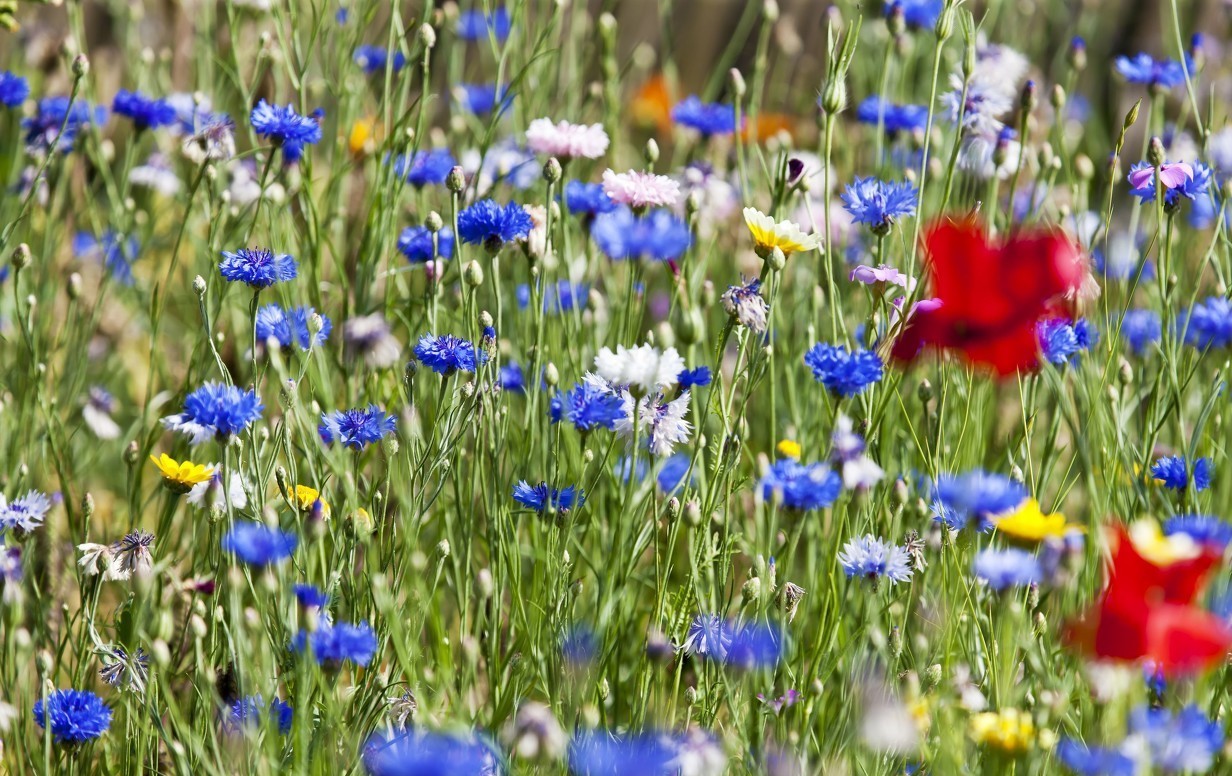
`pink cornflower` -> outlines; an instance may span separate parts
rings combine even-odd
[[[1165,163],[1159,166],[1160,179],[1165,189],[1173,189],[1184,185],[1186,181],[1194,179],[1193,166],[1183,163]],[[1129,180],[1134,189],[1139,189],[1149,185],[1153,185],[1155,168],[1151,166],[1144,166],[1129,173]]]
[[[604,155],[609,145],[609,139],[601,124],[583,125],[562,121],[555,124],[548,118],[532,120],[526,132],[527,145],[532,151],[564,159],[580,158],[597,159]]]
[[[887,283],[910,289],[913,284],[910,278],[896,268],[883,264],[875,268],[870,266],[861,264],[852,270],[849,277],[850,281],[856,281],[870,285],[877,283]]]
[[[614,201],[637,209],[655,206],[671,207],[677,203],[680,197],[680,187],[678,182],[668,177],[646,172],[630,171],[626,173],[617,173],[609,169],[603,174],[603,191]]]

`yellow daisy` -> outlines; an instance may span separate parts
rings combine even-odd
[[[1187,535],[1181,533],[1164,536],[1157,521],[1149,519],[1135,521],[1129,528],[1129,536],[1135,548],[1142,557],[1156,565],[1165,566],[1179,561],[1192,559],[1201,554],[1201,547]]]
[[[997,530],[1009,538],[1023,542],[1036,543],[1048,538],[1061,538],[1075,530],[1082,531],[1080,527],[1067,523],[1064,515],[1060,513],[1044,514],[1037,500],[1032,498],[1027,500],[1014,511],[994,519]]]
[[[319,502],[321,506],[323,517],[328,520],[331,513],[330,504],[320,497],[319,491],[303,484],[295,486],[295,499],[300,510],[306,512],[311,511],[316,503]]]
[[[756,253],[763,258],[767,257],[777,246],[786,257],[795,252],[814,250],[818,244],[817,236],[805,234],[799,226],[789,221],[777,222],[772,218],[753,208],[747,206],[743,211],[745,221],[754,239]]]
[[[214,472],[212,468],[186,460],[180,463],[164,453],[158,459],[151,454],[150,459],[160,471],[164,479],[164,485],[170,490],[179,494],[188,493],[195,485],[208,481]]]
[[[374,144],[378,139],[378,131],[374,120],[370,118],[360,118],[355,121],[348,136],[348,148],[353,157],[359,158],[371,152]]]
[[[777,452],[783,457],[798,460],[803,452],[800,444],[794,440],[784,439],[779,442],[776,447]]]
[[[984,712],[972,716],[970,722],[970,734],[977,744],[988,746],[1010,754],[1022,754],[1035,742],[1036,732],[1033,721],[1028,713],[1012,708],[994,712]]]

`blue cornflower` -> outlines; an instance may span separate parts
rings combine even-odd
[[[992,590],[999,592],[1011,587],[1024,586],[1040,582],[1043,575],[1042,567],[1036,556],[1024,550],[1015,547],[1001,550],[986,549],[979,552],[974,559],[972,569],[975,576],[986,582]]]
[[[1080,776],[1135,776],[1138,770],[1136,761],[1129,755],[1116,749],[1103,747],[1089,747],[1072,739],[1062,739],[1056,747],[1056,756],[1068,769]]]
[[[479,9],[465,10],[459,16],[456,30],[459,38],[469,41],[479,41],[487,39],[490,31],[498,41],[504,41],[510,33],[511,23],[508,12],[503,6],[496,8],[489,16]]]
[[[933,27],[941,13],[943,6],[942,0],[886,0],[883,9],[884,14],[887,18],[895,12],[901,12],[908,27],[912,29],[929,29]]]
[[[561,513],[566,513],[575,508],[580,508],[585,500],[585,495],[573,486],[569,486],[562,489],[553,488],[542,482],[532,487],[523,479],[515,485],[513,491],[513,497],[515,501],[541,514],[550,509],[555,509]]]
[[[784,640],[782,632],[769,624],[746,623],[729,624],[728,628],[731,635],[724,660],[727,665],[739,668],[748,669],[773,666],[779,662],[784,648]]]
[[[928,111],[927,106],[911,104],[901,105],[892,103],[879,96],[874,95],[864,99],[857,108],[856,115],[860,122],[875,126],[880,122],[886,135],[893,137],[902,132],[911,132],[924,129],[927,123]]]
[[[853,217],[855,222],[868,225],[875,234],[886,234],[899,219],[915,214],[918,190],[911,182],[884,182],[872,177],[857,177],[853,183],[847,186],[841,197],[845,208]]]
[[[1099,330],[1088,320],[1083,317],[1074,322],[1073,327],[1078,345],[1080,349],[1089,351],[1097,345],[1100,337]]]
[[[892,584],[908,580],[912,577],[913,571],[911,556],[903,547],[885,542],[870,533],[848,541],[838,556],[838,561],[848,577],[861,577],[875,582],[883,578],[887,579]]]
[[[1129,235],[1119,234],[1113,236],[1109,241],[1109,250],[1107,256],[1102,246],[1095,246],[1092,251],[1093,263],[1096,276],[1102,276],[1106,280],[1114,280],[1123,281],[1137,279],[1144,281],[1153,279],[1155,271],[1154,261],[1143,256],[1138,240]]]
[[[415,226],[405,228],[400,235],[396,248],[412,263],[419,264],[428,262],[435,258],[444,259],[452,258],[454,247],[454,236],[451,228],[445,227],[436,233],[436,250],[434,255],[433,242],[433,233],[425,226]]]
[[[560,280],[553,284],[548,286],[542,300],[543,311],[555,314],[571,311],[586,305],[590,288],[587,283],[576,283],[566,280]],[[529,307],[531,299],[531,287],[527,284],[520,284],[516,290],[516,296],[519,308],[524,310]]]
[[[990,518],[1006,513],[1021,505],[1028,495],[1024,485],[1003,475],[976,469],[959,475],[947,474],[939,477],[933,488],[933,503],[934,519],[945,524],[951,529],[960,530],[975,521],[977,529],[985,532],[993,526]]]
[[[328,601],[327,595],[317,587],[313,585],[301,583],[298,583],[293,586],[293,591],[299,605],[304,608],[314,608],[319,609],[324,607]]]
[[[695,129],[704,137],[732,134],[736,128],[736,119],[734,107],[728,104],[716,103],[704,103],[694,94],[675,105],[671,113],[671,118],[675,123]]]
[[[477,350],[472,342],[450,335],[436,335],[424,334],[414,348],[414,352],[419,361],[439,374],[447,376],[457,371],[474,372],[477,365],[486,362],[486,354]]]
[[[579,382],[571,390],[553,396],[550,405],[550,416],[553,423],[564,420],[572,424],[580,431],[586,432],[598,428],[612,429],[617,421],[625,416],[622,400],[619,395],[588,382]]]
[[[102,262],[112,277],[122,284],[131,286],[136,281],[132,271],[132,264],[137,258],[140,248],[136,237],[130,236],[125,238],[109,227],[98,238],[87,232],[77,232],[72,240],[72,249],[76,258],[98,260]]]
[[[762,478],[759,484],[763,499],[770,500],[781,493],[781,502],[786,508],[803,511],[821,509],[829,506],[838,498],[841,488],[841,477],[822,462],[803,464],[793,459],[784,458],[775,462]]]
[[[698,614],[691,622],[680,648],[685,654],[709,658],[721,659],[725,656],[731,640],[730,626],[717,614]]]
[[[709,385],[712,379],[711,370],[707,367],[703,366],[690,370],[683,370],[678,376],[677,381],[681,389],[688,389],[693,387]]]
[[[1080,352],[1091,348],[1098,340],[1098,331],[1085,319],[1074,322],[1059,318],[1041,320],[1035,328],[1044,360],[1058,366],[1076,363]]]
[[[628,207],[621,206],[616,209],[596,217],[591,229],[591,235],[595,243],[605,255],[612,259],[626,259],[647,258],[659,260],[669,260],[677,258],[688,249],[692,241],[692,234],[687,224],[668,210],[655,210],[640,216],[635,215]]]
[[[1185,69],[1181,62],[1168,59],[1156,60],[1146,53],[1140,53],[1133,57],[1120,56],[1115,59],[1115,69],[1129,82],[1168,90],[1185,82]],[[1188,67],[1192,73],[1194,68],[1191,62]]]
[[[686,453],[676,453],[667,458],[663,463],[656,477],[656,482],[660,490],[669,495],[683,486],[685,477],[689,472],[692,466],[692,457]],[[690,479],[689,486],[693,486],[696,481],[696,474]]]
[[[298,543],[298,538],[295,534],[254,521],[237,521],[221,540],[221,546],[224,551],[234,555],[248,565],[260,567],[278,563],[291,556]]]
[[[40,491],[30,490],[25,495],[8,503],[4,496],[0,493],[0,531],[18,530],[28,533],[36,529],[42,524],[52,505],[51,499]]]
[[[1179,456],[1168,456],[1160,458],[1152,465],[1151,472],[1154,479],[1162,483],[1164,487],[1176,490],[1185,490],[1191,482],[1190,473],[1185,457]],[[1211,480],[1211,459],[1203,457],[1195,460],[1192,469],[1192,485],[1196,491],[1202,491],[1209,487]]]
[[[39,99],[36,115],[22,120],[22,127],[26,133],[26,142],[30,149],[68,151],[72,150],[78,132],[92,125],[102,125],[106,119],[106,109],[100,106],[94,107],[83,101],[71,101],[66,95]]]
[[[633,734],[598,731],[579,733],[570,744],[568,757],[570,773],[576,776],[625,776],[630,773],[648,776],[666,776],[680,772],[676,749],[669,737],[652,733]]]
[[[617,206],[604,191],[601,183],[586,183],[572,179],[566,185],[564,195],[566,205],[570,213],[591,217],[604,213],[612,212]]]
[[[504,244],[528,236],[534,225],[530,215],[522,206],[512,202],[502,206],[490,199],[484,199],[464,209],[458,215],[458,233],[464,244],[481,243],[488,252],[494,253],[500,250]]]
[[[255,290],[267,288],[278,282],[294,279],[297,275],[297,265],[295,259],[287,254],[275,254],[272,250],[259,248],[242,248],[234,252],[224,251],[220,252],[223,258],[219,265],[222,276],[229,281],[245,283]]]
[[[255,391],[246,391],[236,386],[228,386],[215,382],[208,382],[186,397],[182,413],[163,418],[162,422],[169,430],[181,432],[189,436],[193,445],[213,438],[223,441],[242,432],[252,423],[261,417],[263,405]]]
[[[237,730],[247,727],[256,727],[260,725],[262,717],[266,717],[277,726],[278,732],[284,735],[290,731],[293,718],[293,710],[290,705],[276,698],[270,703],[267,714],[263,697],[258,694],[239,699],[231,705],[227,722],[232,730]]]
[[[24,77],[5,71],[0,73],[0,105],[11,108],[19,107],[29,95],[30,89],[27,81]]]
[[[1197,706],[1189,705],[1175,713],[1165,708],[1138,707],[1129,714],[1129,729],[1131,734],[1141,736],[1145,741],[1149,752],[1151,766],[1163,773],[1204,773],[1212,767],[1215,757],[1223,746],[1225,735],[1219,722],[1209,719]]]
[[[94,692],[69,689],[58,689],[35,702],[33,709],[34,719],[39,726],[45,728],[49,726],[55,741],[62,743],[78,743],[98,738],[109,730],[113,711]]]
[[[114,99],[112,109],[115,114],[131,118],[137,131],[171,125],[177,122],[176,110],[163,99],[151,98],[139,92],[120,90]]]
[[[250,120],[255,132],[260,136],[268,138],[274,145],[282,148],[284,161],[289,164],[297,162],[302,157],[305,145],[318,143],[323,138],[320,122],[316,114],[309,116],[301,116],[290,104],[284,107],[270,104],[263,99],[251,111]]]
[[[491,749],[481,741],[462,739],[413,727],[398,731],[392,730],[375,734],[365,743],[361,757],[367,773],[373,776],[438,776],[444,774],[456,774],[460,776],[476,776],[500,773],[499,761]]]
[[[521,365],[514,361],[509,361],[501,365],[499,371],[499,382],[502,390],[518,394],[524,394],[526,387],[525,373]]]
[[[1209,200],[1207,192],[1214,173],[1210,167],[1200,162],[1195,162],[1188,166],[1192,169],[1192,176],[1186,176],[1178,186],[1164,185],[1164,203],[1166,208],[1172,209],[1179,206],[1182,198],[1192,201],[1201,198]],[[1154,202],[1156,195],[1156,173],[1150,162],[1140,161],[1131,167],[1129,175],[1131,182],[1137,173],[1144,170],[1152,170],[1152,174],[1139,186],[1131,187],[1130,193],[1144,203]],[[1165,182],[1169,180],[1167,170],[1168,165],[1164,165],[1165,171],[1163,178]]]
[[[297,346],[305,352],[312,346],[319,346],[325,342],[332,329],[332,324],[328,317],[321,315],[322,327],[314,336],[309,331],[308,324],[315,311],[312,307],[302,306],[284,310],[280,305],[272,303],[258,309],[256,319],[256,338],[263,343],[272,338],[283,348]]]
[[[463,83],[458,86],[455,95],[461,108],[477,116],[482,116],[491,112],[496,107],[497,101],[501,102],[501,112],[507,109],[512,102],[512,96],[508,91],[506,87],[493,84],[475,84]]]
[[[1232,542],[1232,524],[1218,517],[1212,515],[1188,514],[1171,517],[1163,523],[1163,531],[1165,535],[1182,534],[1188,536],[1197,543],[1212,547],[1220,553]]]
[[[391,59],[389,51],[381,47],[370,45],[359,45],[354,53],[354,60],[366,74],[373,74],[386,71]],[[394,51],[392,58],[392,72],[398,72],[406,65],[406,58],[401,51]]]
[[[815,379],[832,392],[844,397],[849,397],[861,393],[866,387],[881,380],[883,372],[883,363],[874,351],[858,350],[849,353],[846,347],[819,343],[811,348],[804,356],[804,362],[811,370]]]
[[[1188,311],[1178,314],[1177,329],[1182,332],[1186,343],[1201,349],[1224,347],[1232,344],[1232,302],[1224,298],[1212,296],[1201,302],[1195,303]]]
[[[568,663],[576,665],[582,664],[592,661],[598,653],[600,645],[597,637],[593,630],[587,625],[579,625],[568,630],[562,637],[560,641],[560,650],[562,658]]]
[[[292,642],[292,650],[299,652],[308,644],[315,659],[318,664],[336,665],[349,661],[361,666],[368,665],[378,650],[378,640],[374,631],[366,621],[357,624],[341,623],[321,627],[310,634],[300,631]]]
[[[398,155],[393,161],[395,174],[416,188],[421,188],[427,185],[437,185],[444,184],[451,170],[457,163],[448,149],[431,149],[416,152],[408,163],[406,155]]]
[[[375,404],[371,404],[366,408],[357,408],[322,414],[318,431],[323,441],[328,445],[336,441],[354,450],[361,450],[366,446],[379,441],[396,430],[396,418],[392,415],[387,415]]]

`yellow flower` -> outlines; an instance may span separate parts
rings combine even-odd
[[[783,457],[797,460],[800,458],[802,451],[801,445],[794,440],[784,439],[777,444],[776,450]]]
[[[970,722],[970,734],[977,744],[988,746],[1012,754],[1024,753],[1035,741],[1036,733],[1033,721],[1028,713],[1012,708],[994,712],[985,712],[972,716]]]
[[[1048,538],[1060,538],[1073,531],[1082,529],[1078,526],[1067,524],[1065,516],[1060,513],[1044,514],[1037,500],[1032,498],[1027,500],[1014,511],[994,519],[997,530],[1009,538],[1025,542],[1036,543]]]
[[[213,469],[204,465],[193,463],[187,460],[180,463],[164,453],[158,459],[151,455],[150,459],[160,471],[164,479],[164,485],[170,490],[178,494],[183,494],[188,492],[197,484],[208,481],[213,473]]]
[[[1179,533],[1168,536],[1163,535],[1158,524],[1154,520],[1145,519],[1134,522],[1129,529],[1129,536],[1135,548],[1142,557],[1155,564],[1162,566],[1197,557],[1201,554],[1201,548],[1187,535]]]
[[[753,237],[757,254],[765,259],[775,247],[779,248],[786,257],[794,252],[814,250],[818,244],[817,236],[804,234],[800,227],[789,221],[777,222],[770,217],[753,208],[746,207],[743,211],[745,221]]]
[[[306,512],[311,511],[318,502],[320,503],[322,512],[324,519],[328,519],[331,513],[330,504],[320,497],[319,491],[303,484],[295,486],[295,499],[300,510]]]
[[[370,141],[376,141],[376,126],[374,120],[367,118],[362,118],[355,121],[348,136],[348,147],[351,154],[358,158],[372,151]]]

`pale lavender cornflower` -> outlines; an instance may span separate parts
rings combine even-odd
[[[170,196],[177,194],[182,187],[182,183],[167,157],[160,153],[152,153],[145,163],[132,169],[129,179],[133,185],[153,190],[165,195]]]
[[[896,268],[882,263],[876,268],[861,264],[854,268],[848,277],[851,281],[872,285],[877,283],[897,285],[909,290],[915,284],[908,276]]]
[[[678,182],[666,176],[631,170],[625,173],[617,173],[609,168],[603,175],[603,189],[610,199],[617,203],[626,205],[635,209],[644,209],[650,207],[673,207],[680,199],[680,186]]]
[[[737,286],[730,286],[722,296],[721,301],[726,312],[739,323],[757,334],[764,334],[768,324],[769,305],[760,293],[761,280],[755,279],[746,284]]]
[[[531,121],[526,131],[527,147],[533,151],[566,160],[575,158],[598,159],[606,153],[609,143],[609,139],[601,124],[584,125],[561,121],[555,124],[549,118],[541,118]]]
[[[392,334],[388,323],[378,312],[370,315],[353,317],[343,324],[343,336],[345,352],[350,359],[360,358],[371,368],[386,368],[397,362],[402,351],[402,345]]]
[[[861,537],[849,540],[838,557],[839,562],[848,577],[860,577],[876,582],[885,577],[892,585],[912,578],[913,568],[910,554],[902,547],[884,542],[871,534],[867,534]]]
[[[716,614],[699,614],[693,620],[679,649],[687,655],[724,659],[731,644],[732,636],[726,622]]]
[[[629,390],[620,390],[623,416],[616,420],[614,429],[622,437],[632,440],[635,436],[646,444],[652,454],[658,456],[670,456],[675,445],[687,442],[692,425],[685,418],[689,410],[690,391],[684,391],[670,401],[664,401],[661,394],[635,399]],[[635,425],[635,402],[637,420]]]

